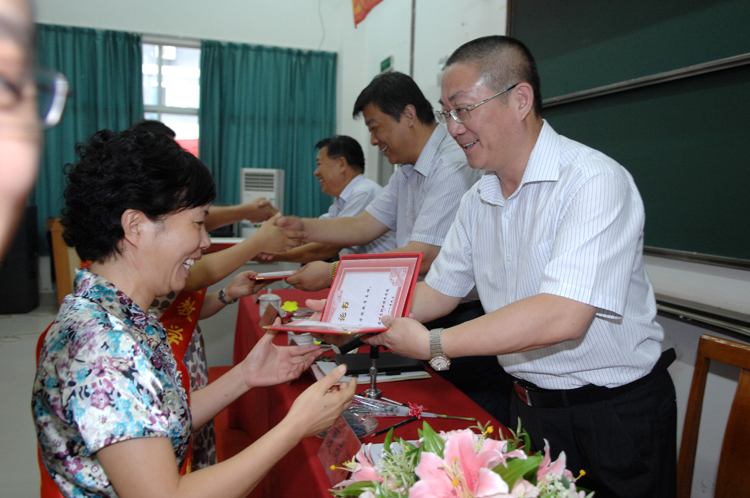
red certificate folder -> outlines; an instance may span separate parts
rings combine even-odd
[[[320,321],[295,321],[285,324],[268,327],[272,330],[289,331],[300,333],[338,334],[348,335],[381,332],[387,330],[380,321],[380,316],[391,316],[403,317],[408,316],[414,289],[416,285],[423,253],[388,253],[386,254],[352,255],[342,256]]]
[[[256,275],[249,278],[260,281],[274,281],[288,278],[294,274],[295,270],[289,270],[285,271],[279,271],[273,272],[259,273]]]

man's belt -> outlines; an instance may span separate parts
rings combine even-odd
[[[550,390],[539,387],[531,383],[518,379],[514,381],[515,392],[519,399],[529,406],[545,408],[559,408],[592,403],[612,399],[628,393],[646,384],[665,371],[676,358],[675,350],[671,348],[662,353],[660,358],[650,373],[643,377],[625,385],[611,388],[589,385],[570,390]]]

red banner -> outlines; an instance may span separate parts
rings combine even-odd
[[[365,18],[372,8],[373,8],[383,0],[352,0],[353,6],[354,20],[355,26],[365,19]]]

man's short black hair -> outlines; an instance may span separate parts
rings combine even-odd
[[[144,119],[138,121],[131,126],[129,130],[149,132],[158,135],[165,135],[173,139],[177,136],[174,130],[158,120],[148,120]]]
[[[413,79],[403,73],[395,72],[381,73],[374,78],[366,88],[359,95],[354,106],[353,117],[357,118],[368,104],[373,104],[384,113],[399,121],[402,114],[407,105],[412,105],[416,109],[417,117],[422,124],[433,124],[435,120],[433,108]]]
[[[542,117],[542,100],[540,79],[535,60],[529,49],[520,41],[511,37],[496,35],[477,38],[464,44],[454,51],[446,63],[446,67],[456,63],[465,63],[476,67],[484,84],[496,92],[500,92],[511,86],[521,82],[526,82],[532,87],[534,94],[534,110],[538,117]],[[507,100],[507,95],[500,97]]]
[[[320,140],[315,146],[318,149],[326,148],[326,152],[329,158],[333,159],[337,159],[341,157],[345,158],[350,167],[360,172],[364,172],[365,164],[365,159],[363,151],[359,143],[351,137],[342,135],[337,135]]]

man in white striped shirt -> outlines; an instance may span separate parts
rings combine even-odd
[[[538,451],[548,439],[554,452],[565,451],[569,469],[589,472],[578,484],[596,491],[596,496],[671,497],[675,495],[676,457],[676,408],[674,387],[666,368],[674,357],[673,350],[661,355],[662,329],[655,321],[656,308],[653,290],[646,274],[642,254],[645,217],[642,199],[628,171],[602,153],[558,135],[541,116],[540,82],[533,57],[523,44],[505,36],[479,38],[460,47],[448,60],[442,84],[441,111],[435,111],[466,154],[470,166],[486,173],[465,195],[443,247],[424,282],[416,289],[411,311],[421,323],[451,311],[475,284],[487,315],[451,328],[428,330],[416,320],[385,318],[389,331],[367,341],[390,347],[394,352],[449,367],[449,359],[471,355],[494,354],[505,369],[517,379],[510,419],[520,418]]]

